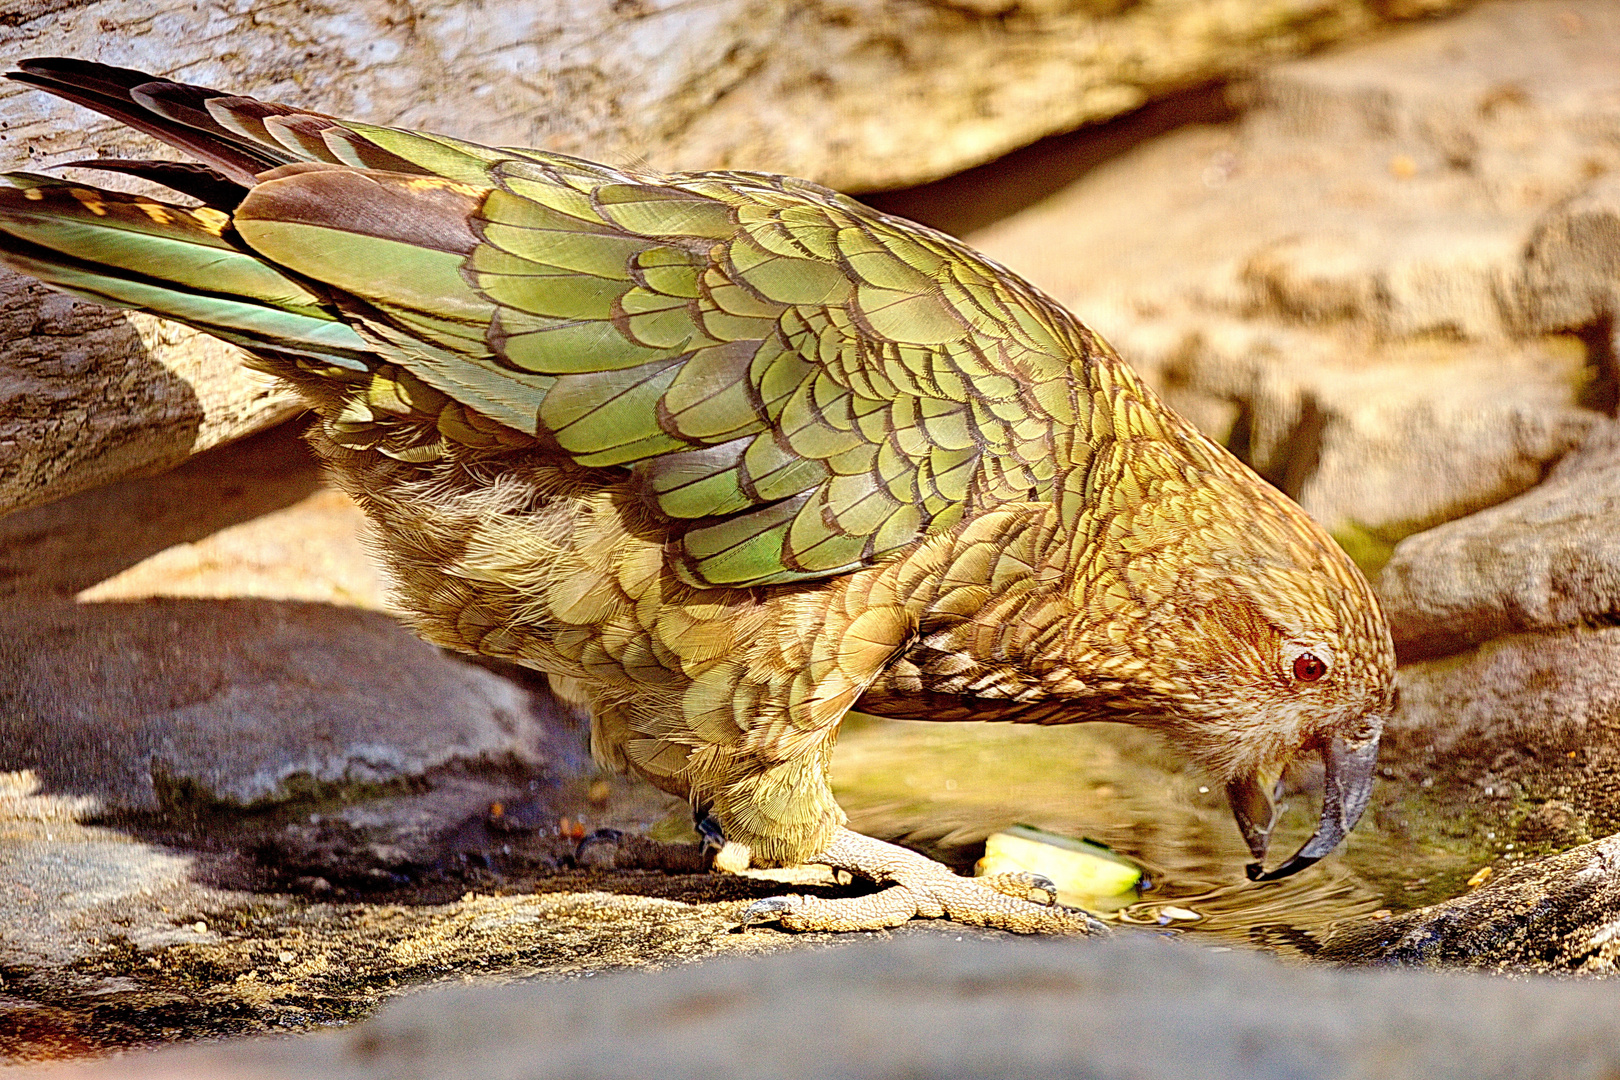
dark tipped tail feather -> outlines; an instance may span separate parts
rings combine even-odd
[[[0,261],[77,296],[173,318],[265,355],[300,357],[363,371],[376,353],[338,314],[333,291],[274,264],[243,241],[231,219],[254,187],[299,170],[352,168],[444,180],[487,180],[488,162],[501,154],[444,137],[339,121],[333,117],[161,78],[138,71],[67,58],[26,60],[7,77],[92,109],[197,157],[201,163],[100,159],[70,164],[143,178],[204,203],[201,208],[119,194],[30,173],[11,174],[0,188]],[[422,243],[413,227],[441,223],[447,215],[425,209],[434,200],[426,195],[415,204],[393,207],[387,235],[406,229],[403,243]],[[338,233],[354,232],[353,206],[336,206],[328,212]],[[427,242],[432,251],[446,250],[444,243]]]
[[[33,86],[107,116],[197,157],[228,180],[245,188],[251,186],[257,173],[301,159],[288,151],[260,144],[226,127],[211,114],[207,104],[211,99],[231,97],[221,91],[159,79],[143,72],[67,58],[38,58],[24,61],[5,77]]]
[[[191,208],[27,174],[10,174],[10,187],[0,187],[0,262],[69,293],[101,303],[146,311],[178,320],[260,353],[302,358],[362,371],[372,350],[311,287],[270,265],[233,238],[226,213],[210,207]]]
[[[269,170],[306,161],[419,175],[433,175],[460,156],[482,149],[451,139],[351,123],[323,114],[152,76],[142,72],[68,58],[38,58],[24,61],[6,76],[101,113],[199,158],[220,182],[238,187],[237,200]],[[194,184],[195,180],[173,173],[170,178]],[[186,186],[170,185],[193,195]]]
[[[117,193],[29,173],[9,174],[0,188],[0,262],[71,294],[102,303],[146,311],[180,321],[265,355],[295,357],[363,371],[373,350],[342,320],[319,288],[276,267],[243,244],[230,225],[230,215],[265,172],[313,160],[342,164],[320,134],[339,123],[327,117],[160,78],[138,71],[67,58],[27,59],[6,76],[103,114],[198,158],[201,163],[108,159],[73,162],[76,166],[139,177],[204,203],[198,208]],[[376,147],[376,157],[420,171],[409,163]]]
[[[0,260],[65,292],[176,319],[265,355],[312,358],[359,371],[376,362],[376,351],[338,313],[365,309],[365,324],[390,321],[368,307],[368,285],[400,279],[439,281],[432,307],[464,292],[455,258],[474,242],[467,230],[472,207],[464,204],[481,187],[493,186],[491,165],[517,156],[446,137],[364,124],[86,61],[48,57],[25,61],[7,77],[95,110],[197,157],[201,164],[97,159],[71,164],[143,178],[204,203],[202,208],[118,194],[43,176],[14,173],[0,189]],[[253,214],[251,196],[303,171],[342,173],[308,186],[318,197],[296,220],[264,222],[265,209],[286,209],[268,196]],[[260,238],[249,244],[235,221],[242,210],[260,231],[305,225],[278,256]],[[483,342],[486,312],[453,327],[459,341]],[[355,258],[318,282],[307,276],[311,259],[323,267],[349,253]],[[347,180],[351,169],[369,176],[358,193]],[[437,325],[445,320],[425,309],[415,314]],[[413,198],[388,200],[405,185]]]

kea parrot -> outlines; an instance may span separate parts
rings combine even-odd
[[[683,798],[722,830],[728,867],[827,864],[882,886],[860,897],[777,896],[754,903],[742,920],[801,930],[861,930],[932,916],[1018,931],[1083,931],[1092,921],[1053,902],[1049,882],[1025,873],[966,879],[920,854],[852,831],[829,786],[829,763],[844,715],[1053,724],[1107,719],[1152,728],[1224,785],[1259,880],[1289,875],[1331,852],[1364,812],[1392,690],[1394,649],[1379,605],[1356,565],[1301,509],[1163,404],[1107,344],[1034,286],[952,238],[805,180],[743,171],[664,173],[351,121],[87,61],[37,58],[8,77],[110,116],[196,158],[197,162],[103,159],[75,164],[142,178],[177,194],[160,200],[19,171],[0,190],[0,261],[71,295],[175,319],[243,347],[252,364],[290,383],[317,415],[308,441],[368,518],[399,609],[429,643],[537,668],[590,710],[596,758]],[[1319,826],[1295,856],[1264,873],[1278,772],[1305,752],[1326,764]]]

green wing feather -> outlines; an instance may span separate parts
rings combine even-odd
[[[429,184],[403,177],[377,179],[413,196],[425,217],[443,212],[442,238],[469,220],[475,239],[431,248],[349,212],[356,173],[301,173],[255,187],[236,216],[237,229],[266,258],[364,299],[396,322],[431,315],[485,329],[480,339],[438,337],[433,355],[399,360],[442,391],[460,397],[470,369],[511,378],[498,402],[480,400],[485,413],[542,438],[584,466],[629,466],[650,505],[676,527],[686,575],[697,584],[756,585],[815,579],[852,570],[953,522],[968,505],[1047,497],[1056,468],[1051,426],[1075,423],[1070,366],[1085,351],[1070,320],[1042,297],[941,235],[885,218],[831,192],[770,177],[726,174],[644,177],[534,152],[457,166],[454,207],[428,208]],[[403,158],[423,157],[419,136],[367,128],[366,138]],[[321,207],[319,223],[289,207]]]
[[[669,522],[687,579],[698,584],[745,586],[812,580],[849,571],[948,526],[971,507],[1050,496],[1057,465],[1053,431],[1077,423],[1078,365],[1091,352],[1082,329],[1037,291],[939,233],[883,216],[818,186],[772,176],[724,172],[661,176],[530,150],[497,150],[434,135],[348,122],[208,90],[139,85],[130,94],[227,141],[232,163],[256,155],[266,163],[231,220],[258,271],[318,283],[382,361],[402,368],[433,390],[584,466],[629,468],[650,508]],[[269,279],[241,288],[263,303]],[[464,429],[441,417],[440,432],[459,439]],[[303,311],[290,295],[277,300],[277,311]]]

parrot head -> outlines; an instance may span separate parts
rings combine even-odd
[[[1071,585],[1071,594],[1091,627],[1070,639],[1076,654],[1065,659],[1072,670],[1104,671],[1104,684],[1086,690],[1102,699],[1108,717],[1163,730],[1175,745],[1224,782],[1234,817],[1254,860],[1246,870],[1251,880],[1269,881],[1295,874],[1332,851],[1357,823],[1369,801],[1381,733],[1394,701],[1394,649],[1386,620],[1367,580],[1339,545],[1295,503],[1225,455],[1197,454],[1212,469],[1192,485],[1138,479],[1143,501],[1122,511],[1113,566],[1108,572]],[[1262,869],[1275,819],[1272,793],[1281,775],[1296,758],[1319,755],[1325,768],[1321,814],[1316,831],[1296,854],[1271,871]]]

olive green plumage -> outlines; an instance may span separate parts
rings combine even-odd
[[[1036,289],[951,239],[807,182],[742,172],[666,175],[344,121],[75,61],[31,61],[13,76],[107,113],[199,155],[205,166],[104,162],[201,199],[194,208],[17,173],[0,197],[0,259],[69,292],[180,319],[239,344],[304,393],[321,417],[312,442],[371,517],[402,608],[430,641],[521,661],[565,681],[594,708],[597,753],[710,810],[757,862],[825,857],[898,884],[894,896],[955,895],[953,884],[922,885],[850,838],[825,779],[838,721],[851,706],[897,716],[1064,721],[1107,718],[1158,725],[1230,784],[1240,823],[1258,857],[1268,831],[1263,780],[1303,748],[1348,760],[1316,845],[1332,846],[1363,806],[1392,667],[1387,631],[1362,577],[1307,517],[1161,405],[1109,349]],[[864,925],[937,910],[1028,930],[1055,924],[1004,883],[946,903],[905,901],[903,913],[776,911],[789,925]],[[1324,658],[1327,677],[1295,677],[1297,656]]]

